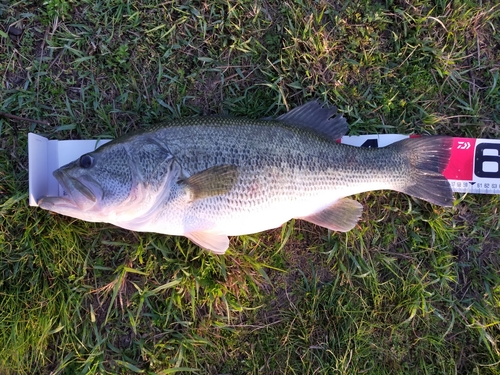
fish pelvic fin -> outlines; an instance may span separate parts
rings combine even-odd
[[[239,175],[238,167],[233,165],[222,165],[218,166],[212,167],[197,173],[184,180],[180,181],[180,184],[184,185],[189,191],[191,195],[191,199],[194,200],[213,196],[222,195],[230,191],[236,183]]]
[[[224,254],[229,246],[229,239],[227,236],[219,234],[208,232],[199,231],[197,232],[191,232],[185,235],[186,237],[199,246],[216,254]]]
[[[349,198],[343,198],[338,200],[330,206],[320,211],[306,217],[298,218],[335,231],[346,232],[354,228],[354,227],[358,222],[361,216],[364,207],[358,202]]]
[[[440,206],[453,206],[454,198],[452,190],[449,181],[441,174],[448,164],[450,158],[453,142],[451,137],[441,136],[427,136],[429,137],[412,138],[401,141],[389,147],[393,147],[407,157],[409,161],[410,167],[407,183],[406,185],[397,189],[396,190]]]

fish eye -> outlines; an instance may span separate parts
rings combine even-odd
[[[93,157],[87,154],[80,157],[79,162],[80,167],[85,168],[89,168],[93,165],[93,161],[94,161]]]

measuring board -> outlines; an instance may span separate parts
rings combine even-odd
[[[500,194],[500,140],[495,140],[453,137],[453,143],[450,160],[447,167],[443,172],[444,176],[449,180],[453,191],[461,193]],[[29,132],[28,139],[29,169],[29,195],[30,205],[36,206],[39,198],[43,196],[63,196],[63,189],[52,175],[52,171],[90,151],[110,140],[69,140],[65,141],[51,140]],[[392,143],[415,136],[391,134],[393,135],[378,135],[344,136],[338,142],[359,147],[384,147]]]
[[[452,137],[453,143],[449,164],[442,173],[449,180],[451,187],[454,192],[465,193],[488,194],[500,194],[500,140]],[[394,135],[375,135],[345,136],[341,138],[340,143],[361,147],[384,147],[392,143],[415,136],[401,135]]]

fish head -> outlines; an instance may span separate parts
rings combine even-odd
[[[132,145],[122,142],[110,142],[94,151],[83,155],[78,159],[54,171],[53,175],[63,188],[65,195],[60,197],[42,197],[37,204],[42,208],[65,215],[88,221],[113,223],[128,220],[150,209],[155,202],[154,196],[158,194],[159,188],[151,187],[151,175],[163,164],[146,155]],[[160,185],[165,178],[162,174],[155,182]],[[149,147],[147,152],[154,152],[155,148]],[[146,165],[145,161],[150,160],[151,165]],[[163,155],[164,162],[170,160]]]
[[[86,154],[78,159],[58,169],[52,173],[62,187],[65,193],[65,197],[51,197],[55,204],[57,199],[61,199],[61,202],[69,207],[77,209],[80,211],[87,211],[98,208],[103,203],[104,189],[99,181],[98,174],[93,173],[89,170],[95,159],[91,154]],[[47,202],[45,200],[41,202]]]

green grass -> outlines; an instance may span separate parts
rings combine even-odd
[[[56,139],[80,139],[119,135],[177,117],[216,114],[258,118],[277,115],[316,97],[337,105],[349,120],[352,133],[411,133],[498,138],[500,134],[500,8],[492,1],[377,1],[265,1],[157,2],[48,0],[42,6],[23,0],[0,6],[0,112],[48,123],[0,119],[0,374],[343,374],[500,374],[500,235],[499,196],[461,195],[454,209],[442,209],[392,192],[372,192],[357,196],[366,208],[359,226],[345,234],[333,233],[300,221],[289,222],[280,229],[232,239],[229,254],[217,257],[199,249],[184,238],[130,232],[104,224],[85,223],[28,206],[27,132],[31,131]]]

